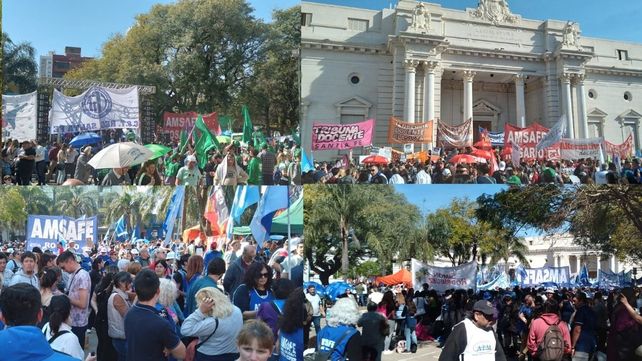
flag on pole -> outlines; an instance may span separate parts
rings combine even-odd
[[[220,145],[218,141],[205,124],[201,115],[199,115],[194,125],[194,129],[192,132],[194,135],[194,149],[197,157],[199,168],[203,169],[208,161],[207,152],[214,148],[220,149]]]
[[[229,216],[229,211],[225,201],[225,197],[223,189],[221,186],[214,186],[208,199],[204,216],[210,223],[213,229],[213,233],[219,235],[224,234],[225,224]]]
[[[586,264],[583,264],[580,270],[578,277],[578,281],[579,285],[584,286],[590,286],[589,275],[588,270]]]
[[[242,186],[237,186],[231,213],[231,217],[233,217],[234,222],[240,222],[240,218],[244,211],[250,206],[259,202],[260,196],[260,186],[248,186],[240,185]]]
[[[514,168],[520,165],[521,153],[521,147],[516,143],[511,143],[512,150],[511,155],[511,160],[513,167]]]
[[[301,169],[302,173],[305,173],[310,171],[314,171],[314,167],[313,163],[312,158],[308,158],[306,153],[305,150],[301,150]]]
[[[605,160],[604,153],[601,142],[599,145],[599,165],[605,164]]]
[[[233,122],[232,118],[228,115],[223,115],[219,117],[219,125],[221,129],[221,133],[224,134],[229,132],[231,136],[232,130],[232,126]]]
[[[257,209],[250,224],[250,228],[255,239],[260,248],[263,243],[270,235],[273,217],[276,212],[281,209],[287,208],[289,203],[289,196],[288,191],[289,187],[275,186],[266,187]]]
[[[179,138],[179,146],[178,148],[180,153],[184,152],[186,145],[187,147],[188,138],[187,133],[185,129],[183,129],[180,131]]]
[[[123,214],[116,223],[115,228],[115,234],[116,238],[118,241],[122,241],[126,239],[128,235],[127,226],[126,222],[125,215]]]
[[[561,141],[564,136],[566,132],[566,124],[567,122],[566,115],[562,115],[558,121],[540,141],[536,146],[536,150],[539,151],[554,145]]]
[[[185,186],[176,186],[170,202],[170,203],[162,228],[165,233],[165,239],[164,243],[168,244],[171,242],[172,236],[174,230],[174,226],[178,217],[182,214],[185,192]]]
[[[242,108],[242,115],[244,120],[243,129],[242,141],[246,143],[249,143],[252,139],[253,130],[253,126],[250,118],[249,109],[247,105],[243,105]],[[255,147],[258,146],[255,143]]]

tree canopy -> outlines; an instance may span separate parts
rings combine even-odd
[[[35,50],[31,44],[25,42],[16,44],[10,38],[8,34],[2,33],[3,68],[3,86],[2,88],[3,94],[20,94],[29,93],[35,91],[37,87],[37,64],[35,58]]]

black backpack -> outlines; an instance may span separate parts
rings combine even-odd
[[[541,342],[538,346],[537,355],[540,361],[561,361],[564,355],[564,341],[562,332],[558,325],[560,323],[559,319],[556,324],[550,324],[543,319],[548,326],[548,327]]]

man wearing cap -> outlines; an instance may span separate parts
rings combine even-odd
[[[201,176],[202,176],[199,170],[196,166],[196,157],[193,155],[188,155],[186,159],[187,164],[179,169],[176,177],[176,181],[175,185],[198,186]]]
[[[489,360],[502,361],[506,360],[503,350],[491,326],[494,320],[494,314],[495,310],[492,304],[486,300],[481,300],[474,303],[472,317],[468,318],[454,326],[448,338],[440,356],[438,361],[457,361],[463,359],[467,361],[485,361]]]

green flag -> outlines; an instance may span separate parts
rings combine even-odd
[[[242,115],[244,120],[242,141],[246,143],[248,143],[252,140],[253,130],[253,126],[250,119],[249,109],[248,109],[247,105],[243,105],[242,108]]]
[[[187,133],[185,129],[184,129],[180,131],[179,140],[179,146],[178,148],[180,153],[184,152],[184,150],[187,144],[188,138]]]
[[[203,169],[207,162],[207,152],[214,148],[220,149],[220,145],[217,139],[211,132],[203,121],[202,117],[200,114],[195,122],[193,136],[195,144],[194,149],[196,153],[199,167]]]
[[[233,122],[232,118],[228,115],[223,115],[219,117],[219,124],[222,132],[227,131],[232,132],[232,126]]]

